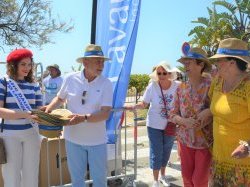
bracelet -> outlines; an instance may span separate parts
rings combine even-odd
[[[247,141],[239,140],[239,144],[245,147],[247,147],[248,151],[248,156],[250,156],[250,146],[248,142]]]

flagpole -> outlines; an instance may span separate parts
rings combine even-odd
[[[93,0],[92,9],[92,15],[91,30],[91,44],[95,44],[96,34],[96,25],[97,9],[97,0]]]

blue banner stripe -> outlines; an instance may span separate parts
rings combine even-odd
[[[141,0],[131,1],[98,1],[97,14],[96,42],[96,43],[101,45],[104,53],[111,59],[111,63],[105,63],[103,74],[106,77],[110,78],[112,80],[113,90],[113,108],[119,108],[123,107],[126,96],[130,75],[134,52],[137,35],[137,31],[138,27],[140,12]],[[122,112],[115,112],[117,113],[112,113],[107,121],[106,126],[108,139],[108,143],[116,143],[116,135],[114,134],[119,125]],[[121,18],[120,15],[124,15]]]
[[[247,50],[242,50],[232,49],[224,48],[220,48],[217,50],[217,54],[231,55],[236,56],[249,56],[249,51]]]

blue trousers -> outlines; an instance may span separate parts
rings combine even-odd
[[[89,163],[89,167],[91,179],[93,179],[93,183],[94,187],[106,187],[107,185],[107,146],[108,145],[104,144],[93,146],[88,146],[76,144],[69,141],[66,141],[66,145],[67,159],[68,166],[71,177],[72,183],[72,187],[85,187],[85,179],[87,167],[87,163]]]
[[[171,152],[173,145],[175,137],[173,136],[168,136],[164,135],[164,130],[155,129],[150,127],[147,128],[148,132],[149,141],[150,151],[150,168],[154,170],[160,170],[161,167],[166,167],[167,164],[170,157]]]

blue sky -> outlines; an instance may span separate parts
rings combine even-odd
[[[207,17],[208,13],[206,7],[212,7],[213,0],[162,0],[142,0],[141,7],[141,11],[139,24],[137,40],[134,54],[134,58],[132,68],[132,74],[150,73],[153,66],[157,64],[162,60],[166,60],[173,66],[181,65],[176,60],[182,55],[181,50],[182,43],[191,39],[188,35],[189,31],[196,25],[190,22],[197,19],[197,17]],[[50,64],[58,64],[61,68],[62,72],[71,72],[71,66],[77,67],[78,65],[75,61],[76,58],[83,55],[84,49],[87,44],[90,43],[90,36],[92,0],[52,0],[52,9],[54,15],[60,17],[61,20],[69,21],[71,20],[74,25],[74,29],[68,34],[55,33],[52,37],[54,44],[49,44],[40,49],[34,48],[30,48],[34,54],[34,60],[37,62],[42,62],[45,67]],[[9,51],[6,47],[6,53],[0,52],[0,61],[4,61]],[[3,65],[0,65],[1,71],[1,75],[3,71]]]

